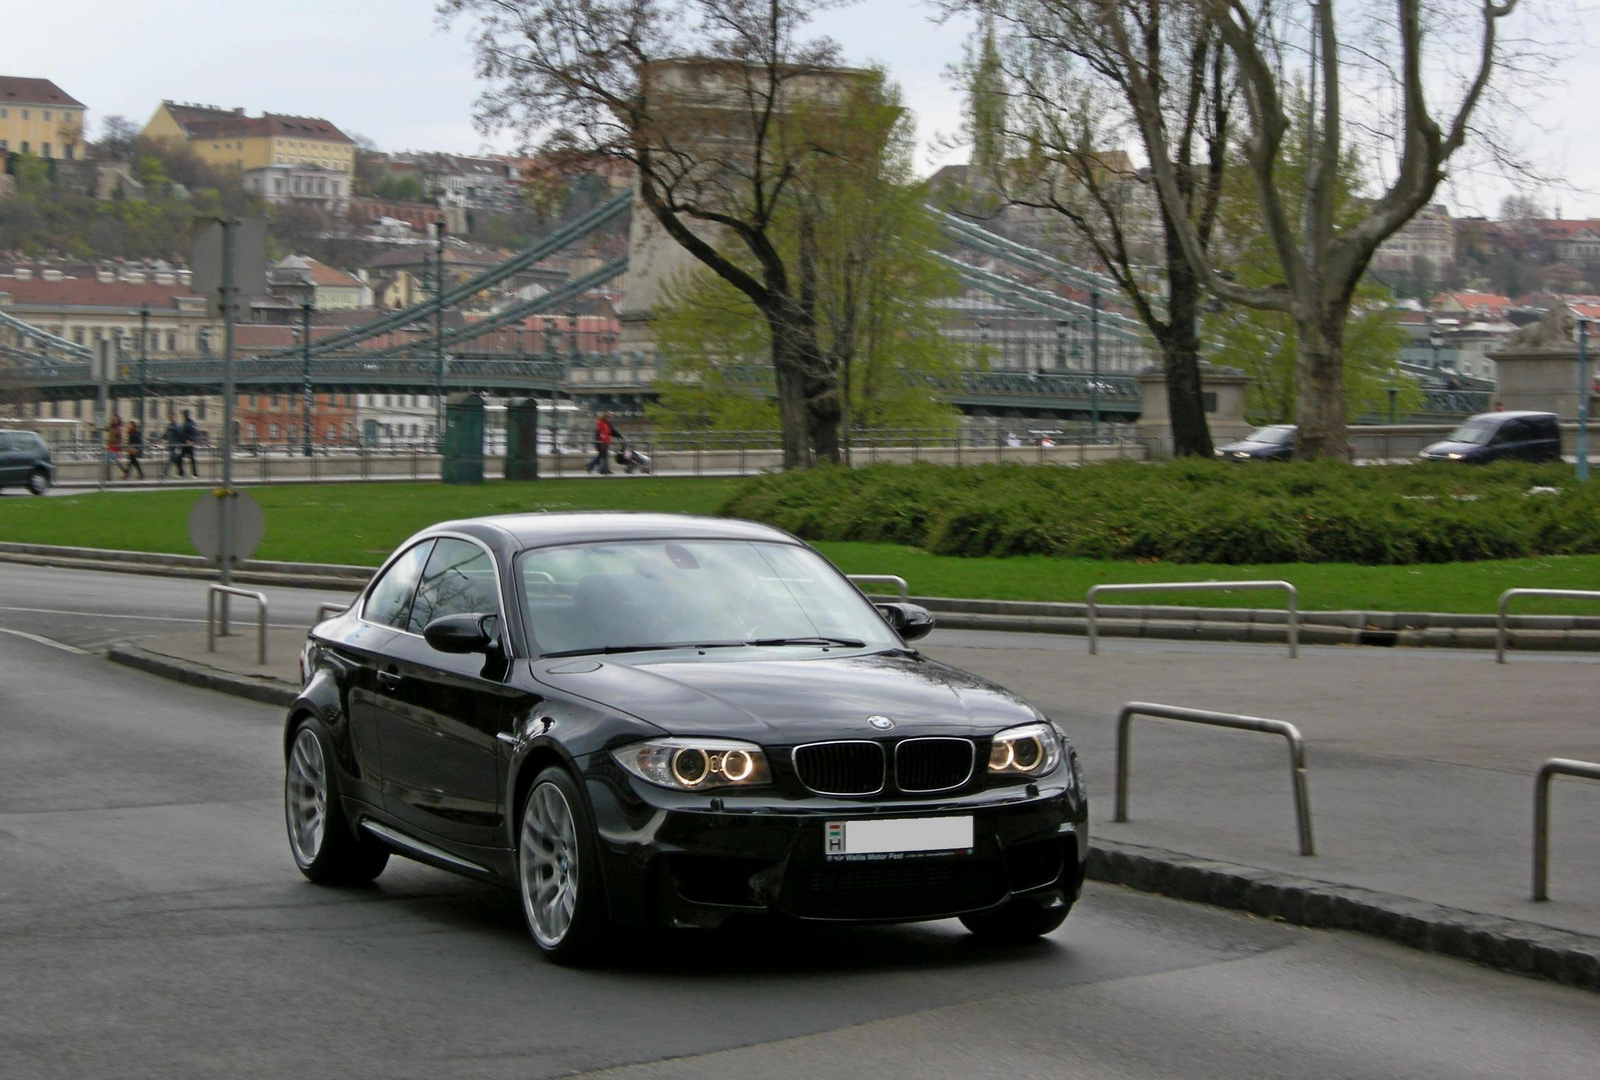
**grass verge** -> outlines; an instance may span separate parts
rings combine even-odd
[[[880,542],[822,541],[815,545],[847,573],[892,573],[905,577],[918,595],[1040,601],[1081,601],[1090,585],[1116,583],[1282,578],[1297,584],[1302,608],[1492,613],[1499,593],[1513,587],[1600,589],[1600,556],[1585,555],[1394,566],[1312,563],[1219,565],[1085,559],[1055,556],[963,557],[931,554],[916,547]],[[376,565],[404,538],[424,526],[454,517],[545,510],[646,510],[712,514],[744,483],[736,478],[617,478],[540,483],[492,482],[479,487],[447,487],[434,483],[291,485],[250,489],[265,514],[268,530],[256,556],[263,559]],[[191,490],[0,499],[0,540],[158,552],[190,553],[185,520],[199,494]],[[1126,602],[1266,607],[1279,601],[1262,593],[1126,596]],[[1558,601],[1525,601],[1515,611],[1567,614],[1600,614],[1600,605]]]

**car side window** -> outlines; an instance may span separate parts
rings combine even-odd
[[[392,563],[372,588],[364,605],[362,617],[370,622],[406,630],[418,582],[435,542],[430,540],[417,544]]]
[[[486,551],[474,543],[443,537],[437,541],[424,570],[410,614],[408,630],[420,634],[434,619],[461,614],[500,614],[494,564]]]
[[[1519,422],[1514,420],[1503,423],[1496,431],[1491,439],[1491,445],[1502,445],[1516,440],[1521,436],[1522,430]]]
[[[8,433],[0,432],[0,451],[12,450],[12,436]]]

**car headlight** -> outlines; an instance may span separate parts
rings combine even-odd
[[[1052,772],[1059,764],[1063,755],[1062,741],[1054,726],[1047,722],[1038,722],[1007,729],[993,737],[988,769],[989,775],[1000,775],[1038,777]]]
[[[1240,452],[1234,452],[1233,457],[1240,459],[1248,459],[1252,456],[1250,452],[1238,451]]]
[[[320,651],[314,640],[308,637],[300,650],[299,665],[302,686],[309,682],[320,659]]]
[[[1451,452],[1446,455],[1449,460],[1461,460],[1464,456],[1463,454],[1456,452]]]
[[[669,737],[632,744],[612,751],[613,758],[628,772],[652,784],[679,791],[698,791],[717,788],[754,786],[769,783],[771,774],[764,752],[755,744],[734,740],[706,738]]]
[[[1221,449],[1214,449],[1214,456],[1219,457],[1223,457],[1225,452]]]

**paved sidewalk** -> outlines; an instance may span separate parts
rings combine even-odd
[[[1498,666],[1491,653],[1308,647],[1296,661],[1275,647],[1116,641],[1091,658],[1082,639],[940,630],[924,643],[927,655],[997,680],[1028,697],[1069,729],[1085,763],[1095,840],[1159,849],[1168,864],[1214,860],[1235,872],[1248,868],[1379,893],[1587,936],[1580,948],[1600,958],[1600,784],[1558,778],[1554,794],[1549,903],[1530,901],[1532,778],[1543,760],[1558,756],[1600,761],[1600,659],[1581,655],[1523,653]],[[1305,736],[1317,855],[1298,855],[1286,747],[1281,738],[1144,719],[1133,720],[1130,823],[1111,823],[1116,714],[1130,700],[1272,717],[1293,722]],[[255,665],[253,635],[227,639],[207,654],[203,633],[143,639],[138,647],[206,672],[231,673],[277,689],[280,701],[292,694],[300,634],[273,630],[269,666]]]

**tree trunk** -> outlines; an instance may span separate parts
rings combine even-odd
[[[1194,456],[1212,457],[1214,447],[1205,413],[1200,372],[1197,326],[1201,293],[1198,279],[1181,258],[1172,261],[1169,268],[1168,333],[1158,336],[1167,391],[1175,457]]]
[[[1297,337],[1296,382],[1297,457],[1303,460],[1325,459],[1350,460],[1343,388],[1343,335],[1348,305],[1332,305],[1318,310],[1309,319],[1297,315],[1295,321]]]
[[[783,465],[786,470],[808,467],[811,463],[809,450],[810,436],[807,412],[807,397],[802,365],[796,357],[793,341],[775,322],[771,324],[772,360],[775,378],[783,452]]]

